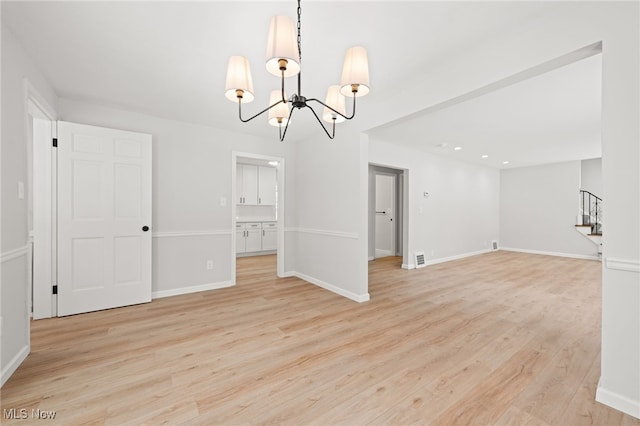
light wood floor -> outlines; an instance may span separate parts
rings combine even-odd
[[[156,300],[149,304],[32,323],[32,353],[2,389],[2,408],[56,410],[56,420],[36,424],[290,424],[470,424],[639,425],[639,421],[593,401],[599,376],[601,263],[507,252],[492,253],[411,271],[401,270],[398,257],[370,262],[370,302],[358,304],[295,278],[275,279],[275,256],[238,259],[238,285],[232,288]],[[4,420],[3,424],[25,424],[29,422]]]

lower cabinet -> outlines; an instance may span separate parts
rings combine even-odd
[[[262,251],[271,251],[277,249],[277,229],[273,228],[267,229],[262,229]]]
[[[245,244],[245,252],[254,252],[261,251],[262,247],[261,230],[259,229],[250,229],[246,231]]]
[[[277,233],[276,222],[249,222],[245,223],[236,223],[236,253],[258,253],[264,251],[273,251],[277,250]]]

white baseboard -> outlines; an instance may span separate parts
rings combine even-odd
[[[0,387],[4,385],[6,382],[24,361],[30,353],[30,345],[25,345],[1,371]]]
[[[483,249],[483,250],[472,252],[465,253],[444,258],[430,259],[425,262],[427,266],[461,259],[478,255],[489,253],[493,251],[492,249]]]
[[[295,272],[288,272],[289,276],[294,276],[300,279],[308,282],[354,301],[360,303],[365,302],[370,300],[370,295],[367,293],[362,295],[358,295],[349,291],[342,289],[338,287],[315,278],[301,273]]]
[[[230,287],[236,285],[230,281],[225,281],[227,282],[210,283],[187,287],[180,288],[176,289],[156,291],[152,292],[152,299],[168,297],[198,292],[225,288]]]
[[[374,256],[370,256],[369,258],[368,256],[368,261],[372,261],[376,259],[375,258]]]
[[[604,388],[599,383],[596,392],[596,401],[634,417],[640,419],[640,401],[635,401]]]
[[[583,255],[567,253],[554,252],[535,250],[524,249],[505,247],[501,247],[500,250],[507,251],[518,252],[532,254],[546,255],[551,256],[571,258],[589,260],[600,260],[597,256]]]
[[[415,269],[415,264],[402,264],[401,267],[402,269],[409,270]]]
[[[375,249],[375,257],[377,258],[393,256],[395,254],[390,250]]]
[[[283,278],[296,277],[296,273],[293,271],[286,271],[288,272],[284,272],[284,274],[279,278]]]

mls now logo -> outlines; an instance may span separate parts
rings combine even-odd
[[[54,419],[56,415],[56,411],[46,411],[38,409],[35,409],[31,411],[31,418],[36,419],[50,420]]]
[[[14,408],[10,409],[4,409],[3,411],[3,415],[4,419],[27,419],[28,417],[28,410],[26,409],[19,409]]]
[[[46,411],[38,409],[34,409],[29,412],[27,409],[22,409],[12,408],[10,409],[3,409],[3,418],[7,420],[22,420],[30,418],[33,419],[48,420],[53,420],[56,416],[56,411]]]

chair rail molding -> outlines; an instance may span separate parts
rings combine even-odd
[[[189,231],[173,231],[159,232],[155,232],[151,235],[154,238],[185,237],[210,236],[231,235],[233,231],[230,229],[221,229],[219,230],[211,230]]]
[[[1,253],[0,256],[0,263],[3,263],[23,256],[27,255],[29,251],[29,246],[27,243],[27,245]]]
[[[640,261],[631,259],[627,259],[613,258],[607,257],[605,260],[605,264],[608,269],[625,271],[630,272],[640,273]]]

